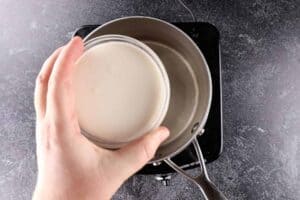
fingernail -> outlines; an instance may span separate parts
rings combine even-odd
[[[83,42],[81,37],[77,36],[74,37],[70,40],[66,46],[70,46],[74,45],[75,48],[78,48],[80,43],[80,46],[83,46]]]
[[[77,40],[82,40],[82,38],[78,36],[76,36],[72,38],[72,41]]]
[[[78,39],[78,36],[74,36],[76,37],[72,37],[70,41],[69,40],[68,45],[72,43],[77,37]]]
[[[160,127],[158,130],[161,141],[163,141],[168,138],[170,133],[168,129],[165,127]]]

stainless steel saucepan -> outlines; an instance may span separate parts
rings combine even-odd
[[[204,131],[204,126],[206,122],[210,108],[212,95],[212,85],[210,72],[205,59],[197,45],[182,31],[170,23],[155,18],[145,17],[126,17],[111,21],[97,28],[84,38],[84,42],[99,36],[107,34],[117,34],[129,36],[137,39],[148,45],[159,56],[167,71],[170,80],[171,92],[170,105],[165,119],[163,124],[169,128],[171,133],[170,137],[160,146],[151,162],[157,162],[164,161],[176,171],[198,185],[206,199],[226,199],[225,197],[209,179],[200,147],[196,139],[196,135],[201,135]],[[175,163],[172,161],[172,157],[179,153],[193,142],[201,167],[199,176],[195,177],[190,176]]]

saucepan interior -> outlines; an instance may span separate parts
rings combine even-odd
[[[99,27],[89,34],[84,40],[87,41],[99,36],[107,34],[119,34],[129,36],[137,39],[143,42],[153,49],[155,53],[159,56],[165,67],[170,80],[171,94],[169,109],[163,123],[166,126],[170,129],[171,134],[167,141],[160,146],[152,162],[156,162],[175,155],[185,148],[197,134],[199,130],[203,129],[205,123],[207,118],[211,102],[212,88],[210,72],[206,62],[201,52],[191,39],[183,32],[174,26],[164,21],[158,19],[147,17],[127,17],[111,21]]]

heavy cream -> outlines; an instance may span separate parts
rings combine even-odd
[[[74,84],[75,90],[76,110],[80,126],[86,133],[106,143],[121,143],[130,141],[148,132],[154,125],[162,114],[167,95],[165,81],[158,66],[154,61],[152,57],[140,48],[132,44],[120,41],[110,41],[95,46],[87,50],[79,59],[76,64],[74,72]]]

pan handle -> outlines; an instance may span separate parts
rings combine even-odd
[[[193,177],[188,174],[169,158],[165,159],[164,161],[172,168],[179,173],[184,176],[188,179],[196,184],[200,189],[205,198],[205,199],[210,200],[227,200],[227,199],[224,195],[213,183],[209,178],[205,165],[205,163],[201,150],[199,143],[198,143],[196,137],[193,141],[193,144],[196,151],[199,162],[201,168],[200,173],[200,175],[196,177]]]

